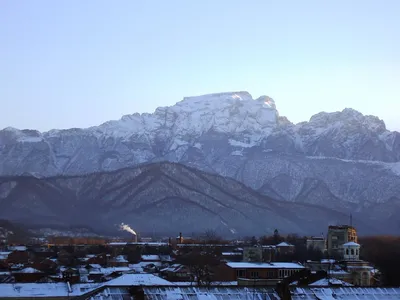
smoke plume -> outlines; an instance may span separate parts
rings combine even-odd
[[[138,235],[137,234],[130,226],[123,223],[120,224],[120,229],[124,231],[128,232],[134,235]]]

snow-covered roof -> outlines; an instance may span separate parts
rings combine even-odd
[[[140,262],[139,264],[142,268],[154,266],[157,267],[162,267],[162,262],[153,262],[149,261],[147,262]]]
[[[25,246],[13,246],[9,247],[10,250],[15,251],[26,251],[27,249],[27,247]]]
[[[235,256],[242,255],[241,253],[237,252],[222,252],[222,255],[225,256]]]
[[[117,286],[121,287],[126,286],[134,286],[132,285],[141,286],[172,286],[175,284],[157,276],[150,274],[126,274],[112,280],[105,283],[104,282],[104,286]]]
[[[168,246],[169,244],[165,242],[112,242],[107,244],[110,246],[117,246],[134,245],[139,245],[156,246]]]
[[[177,272],[181,270],[181,269],[185,267],[186,266],[184,266],[180,264],[174,264],[170,266],[159,271],[162,272]]]
[[[57,297],[78,296],[82,295],[94,289],[101,285],[99,284],[90,285],[86,284],[80,284],[68,286],[66,283],[20,283],[16,284],[0,284],[0,292],[1,298],[52,298]]]
[[[127,244],[127,242],[112,242],[107,244],[110,246],[123,246]]]
[[[348,286],[346,287],[353,286],[351,284],[341,280],[334,278],[323,278],[325,279],[321,279],[313,283],[309,284],[310,287],[326,287],[334,285],[337,286]]]
[[[280,247],[292,247],[294,246],[290,244],[285,242],[282,242],[277,245],[275,246]]]
[[[129,262],[128,261],[125,257],[126,256],[120,255],[116,257],[113,259],[113,261],[125,263],[125,262]]]
[[[332,259],[323,259],[322,258],[321,263],[331,263],[332,264],[336,262],[336,260]]]
[[[217,281],[209,283],[211,284],[209,285],[213,286],[237,286],[238,284],[238,282],[236,281]],[[173,283],[177,286],[195,286],[198,284],[195,282],[175,282]]]
[[[167,262],[171,262],[173,260],[171,256],[169,255],[159,255],[159,256],[161,260],[162,261]]]
[[[373,288],[349,287],[327,288],[300,288],[296,287],[291,292],[291,299],[295,300],[298,299],[306,300],[309,299],[346,299],[350,300],[357,299],[400,299],[400,288]]]
[[[101,267],[101,265],[99,264],[89,264],[90,267],[96,269],[100,269]]]
[[[143,261],[158,261],[160,260],[160,256],[158,255],[142,255],[141,258]]]
[[[89,274],[102,274],[107,275],[111,274],[115,272],[124,273],[124,272],[128,272],[132,271],[132,269],[128,267],[110,267],[108,268],[103,268],[95,269],[90,271]]]
[[[30,267],[17,271],[13,272],[16,273],[42,273],[42,272],[34,268]]]
[[[359,248],[360,244],[353,242],[349,242],[342,245],[345,247],[354,246],[358,246]]]
[[[180,287],[177,286],[173,287],[164,287],[166,288],[148,287],[144,287],[145,297],[149,299],[191,299],[195,300],[198,299],[205,300],[228,299],[235,299],[239,300],[244,299],[248,300],[249,299],[277,300],[279,297],[274,289],[261,287],[249,287],[227,286],[229,287],[221,286],[202,287],[190,286]]]
[[[235,299],[239,300],[244,299],[255,299],[276,300],[280,298],[272,288],[259,288],[261,287],[252,288],[231,286],[213,286],[209,287],[185,286],[159,287],[144,287],[143,289],[146,299],[168,299],[172,300],[185,299],[190,299],[195,300],[199,299],[204,300],[211,299],[209,300],[224,299]],[[109,287],[91,296],[91,299],[96,300],[112,299],[117,300],[130,299],[131,295],[128,288],[123,288]]]
[[[141,264],[128,264],[128,267],[132,269],[138,268],[142,268]]]
[[[305,267],[300,264],[296,263],[283,262],[263,263],[242,262],[228,262],[227,265],[228,266],[235,269],[248,269],[252,268],[267,269],[305,269],[303,268]]]

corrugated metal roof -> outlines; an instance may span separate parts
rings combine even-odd
[[[280,299],[273,289],[258,288],[252,289],[248,288],[216,287],[151,287],[145,287],[144,291],[146,299],[167,300],[199,300],[197,299],[207,300],[211,299],[214,300],[247,299],[264,300],[278,300]],[[113,288],[108,288],[89,298],[92,300],[101,300],[106,299],[121,300],[132,299],[127,288]]]
[[[380,299],[400,299],[400,288],[372,288],[350,287],[343,288],[297,288],[293,289],[291,293],[291,297],[293,300],[300,299],[304,300],[311,299],[318,299],[322,300],[331,299],[355,300]]]

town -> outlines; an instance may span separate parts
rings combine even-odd
[[[353,299],[354,295],[370,296],[375,299],[400,299],[400,288],[388,288],[382,286],[380,270],[369,262],[362,259],[362,247],[359,243],[356,228],[349,225],[329,226],[326,235],[305,238],[294,235],[281,236],[277,230],[270,236],[258,239],[253,237],[240,241],[224,241],[212,231],[207,232],[202,239],[187,238],[180,232],[176,237],[156,242],[150,238],[138,238],[135,232],[130,239],[108,239],[97,237],[60,237],[55,236],[23,244],[13,244],[3,237],[0,255],[0,299],[185,299],[287,299],[331,299],[335,295],[340,299]]]

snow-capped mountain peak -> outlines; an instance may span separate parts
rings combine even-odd
[[[346,108],[339,112],[335,112],[331,113],[323,112],[317,114],[311,117],[309,124],[309,126],[318,127],[322,127],[326,128],[331,126],[338,127],[351,127],[356,129],[372,131],[381,134],[386,131],[386,127],[384,122],[377,117],[373,116],[364,115],[358,111],[351,108]]]
[[[255,99],[247,92],[229,92],[212,94],[185,98],[173,106],[157,108],[154,113],[139,113],[123,116],[120,120],[110,121],[94,127],[83,129],[54,130],[43,133],[32,130],[20,130],[9,128],[0,131],[0,174],[21,174],[25,172],[34,172],[44,175],[88,173],[100,170],[110,170],[152,161],[166,160],[180,162],[190,161],[193,155],[212,156],[218,153],[224,156],[235,156],[244,157],[252,151],[261,151],[265,153],[272,151],[299,154],[307,156],[328,157],[350,160],[363,160],[393,162],[400,162],[400,137],[398,133],[387,131],[384,122],[373,116],[365,116],[352,109],[329,113],[323,112],[315,115],[309,121],[294,125],[286,118],[279,115],[274,100],[266,95]]]
[[[149,132],[157,132],[163,134],[167,132],[171,132],[175,135],[189,137],[197,137],[211,130],[217,132],[224,133],[249,131],[260,134],[265,133],[277,125],[278,112],[277,112],[274,100],[266,96],[261,97],[256,100],[247,92],[233,92],[229,93],[220,93],[191,97],[186,97],[175,105],[170,107],[158,107],[153,114],[136,114],[124,116],[119,121],[110,121],[91,129],[109,136],[117,136],[127,138],[133,135]]]

